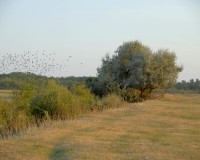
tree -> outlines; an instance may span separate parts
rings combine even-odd
[[[193,79],[189,80],[188,82],[184,80],[181,80],[183,81],[177,83],[176,85],[172,85],[167,88],[171,89],[169,88],[174,88],[178,90],[189,91],[189,92],[191,91],[196,93],[200,93],[200,80],[198,79],[196,79],[196,81]]]
[[[102,60],[102,66],[97,69],[98,73],[98,78],[101,83],[105,86],[114,83],[119,83],[120,87],[125,89],[129,88],[136,89],[140,91],[140,96],[142,97],[146,95],[151,93],[155,89],[164,87],[170,84],[175,83],[178,75],[178,73],[182,71],[182,67],[176,65],[176,54],[167,50],[158,50],[157,52],[153,52],[149,47],[144,45],[138,41],[130,42],[126,42],[119,46],[115,54],[111,57],[107,54]]]

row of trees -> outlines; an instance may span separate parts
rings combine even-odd
[[[19,89],[22,84],[28,83],[32,83],[36,84],[36,83],[40,84],[43,83],[47,83],[48,80],[54,80],[66,87],[70,88],[74,83],[78,84],[82,83],[86,83],[88,78],[94,78],[92,77],[76,77],[72,76],[68,77],[49,77],[38,75],[31,73],[13,72],[14,73],[6,74],[0,74],[0,89],[14,90]]]
[[[168,86],[167,89],[174,89],[180,91],[187,91],[185,92],[189,91],[189,92],[191,91],[196,93],[200,93],[200,81],[199,79],[193,80],[195,79],[192,79],[188,81],[182,80],[182,81],[177,83],[174,85]]]
[[[52,78],[45,77],[47,76],[42,76],[31,73],[14,72],[13,73],[7,74],[1,74],[0,77],[0,89],[15,90],[20,89],[21,85],[26,84],[32,84],[30,83],[36,84],[47,83],[47,80]]]

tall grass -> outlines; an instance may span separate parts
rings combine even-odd
[[[20,131],[22,131],[26,129],[29,126],[30,120],[26,113],[22,110],[22,111],[17,108],[12,102],[9,102],[4,100],[0,100],[0,135],[1,137],[5,137],[9,135],[12,135]]]
[[[101,111],[102,110],[112,108],[117,108],[121,106],[124,106],[122,105],[126,102],[124,102],[122,97],[118,95],[114,94],[110,94],[106,96],[101,99],[100,99],[96,97],[95,101],[95,105],[93,106],[93,110]]]

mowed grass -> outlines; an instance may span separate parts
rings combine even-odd
[[[91,160],[148,160],[200,160],[200,95],[167,95],[161,100],[149,100],[141,103],[129,104],[120,108],[107,110],[99,113],[94,113],[84,118],[78,120],[67,122],[54,122],[51,127],[35,128],[30,129],[27,133],[6,139],[7,140],[0,140],[0,159],[6,160],[7,159],[48,159]]]

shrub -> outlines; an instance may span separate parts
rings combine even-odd
[[[121,93],[121,95],[125,101],[130,102],[138,102],[143,100],[143,99],[140,95],[140,91],[135,89],[127,88],[128,89],[123,89]]]
[[[1,137],[5,137],[5,136],[14,134],[20,131],[27,129],[27,126],[28,128],[30,122],[30,118],[28,117],[24,111],[21,111],[11,102],[0,100],[0,133]]]
[[[34,115],[37,124],[37,121],[41,121],[46,118],[45,116],[49,115],[52,120],[66,119],[69,111],[70,103],[72,103],[71,100],[72,95],[71,94],[66,88],[59,85],[54,81],[49,81],[46,86],[42,88],[38,88],[37,92],[38,94],[34,97],[32,98],[30,103],[31,105],[31,114]]]
[[[47,85],[43,88],[38,90],[38,94],[31,101],[31,113],[35,116],[36,122],[38,121],[42,122],[42,119],[46,118],[45,117],[45,113],[49,115],[52,120],[67,119],[73,119],[78,116],[83,115],[89,112],[90,110],[90,105],[93,105],[94,99],[94,98],[91,94],[89,89],[83,84],[81,84],[73,85],[71,93],[66,87],[65,87],[58,84],[54,81],[49,81]]]
[[[111,94],[107,95],[107,96],[103,98],[103,103],[106,108],[116,108],[120,107],[121,104],[122,106],[122,97],[119,96],[114,94]]]
[[[36,86],[33,84],[25,84],[21,86],[19,90],[14,91],[13,102],[15,106],[16,106],[18,110],[25,111],[27,115],[30,115],[30,103],[31,99],[35,96],[37,92],[36,91]]]
[[[95,100],[95,103],[93,109],[94,110],[102,111],[102,110],[110,108],[117,108],[123,105],[124,102],[121,96],[114,94],[110,94],[102,98],[101,99],[97,97]]]
[[[101,99],[94,97],[91,93],[89,88],[87,88],[85,84],[73,84],[70,91],[65,87],[59,84],[52,80],[49,80],[47,84],[43,85],[37,86],[33,84],[29,84],[24,85],[17,91],[15,91],[13,100],[9,102],[1,100],[0,103],[0,135],[3,137],[7,135],[14,134],[20,131],[26,130],[30,125],[35,125],[39,126],[43,123],[50,120],[60,120],[73,119],[77,117],[85,115],[90,112],[94,110],[102,110],[108,108],[114,108],[122,106],[122,97],[117,95],[113,94],[108,95]]]
[[[90,112],[91,108],[94,104],[94,97],[91,93],[89,88],[87,88],[85,84],[75,84],[74,86],[73,84],[72,91],[73,95],[75,96],[78,107],[81,114],[85,114],[89,112]]]
[[[131,102],[136,102],[141,101],[149,97],[150,95],[150,93],[148,92],[143,92],[142,96],[141,93],[142,92],[138,89],[128,88],[121,88],[119,84],[115,83],[111,83],[111,84],[107,86],[108,93],[112,94],[110,95],[115,94],[121,96],[125,101],[129,102],[133,103]]]

